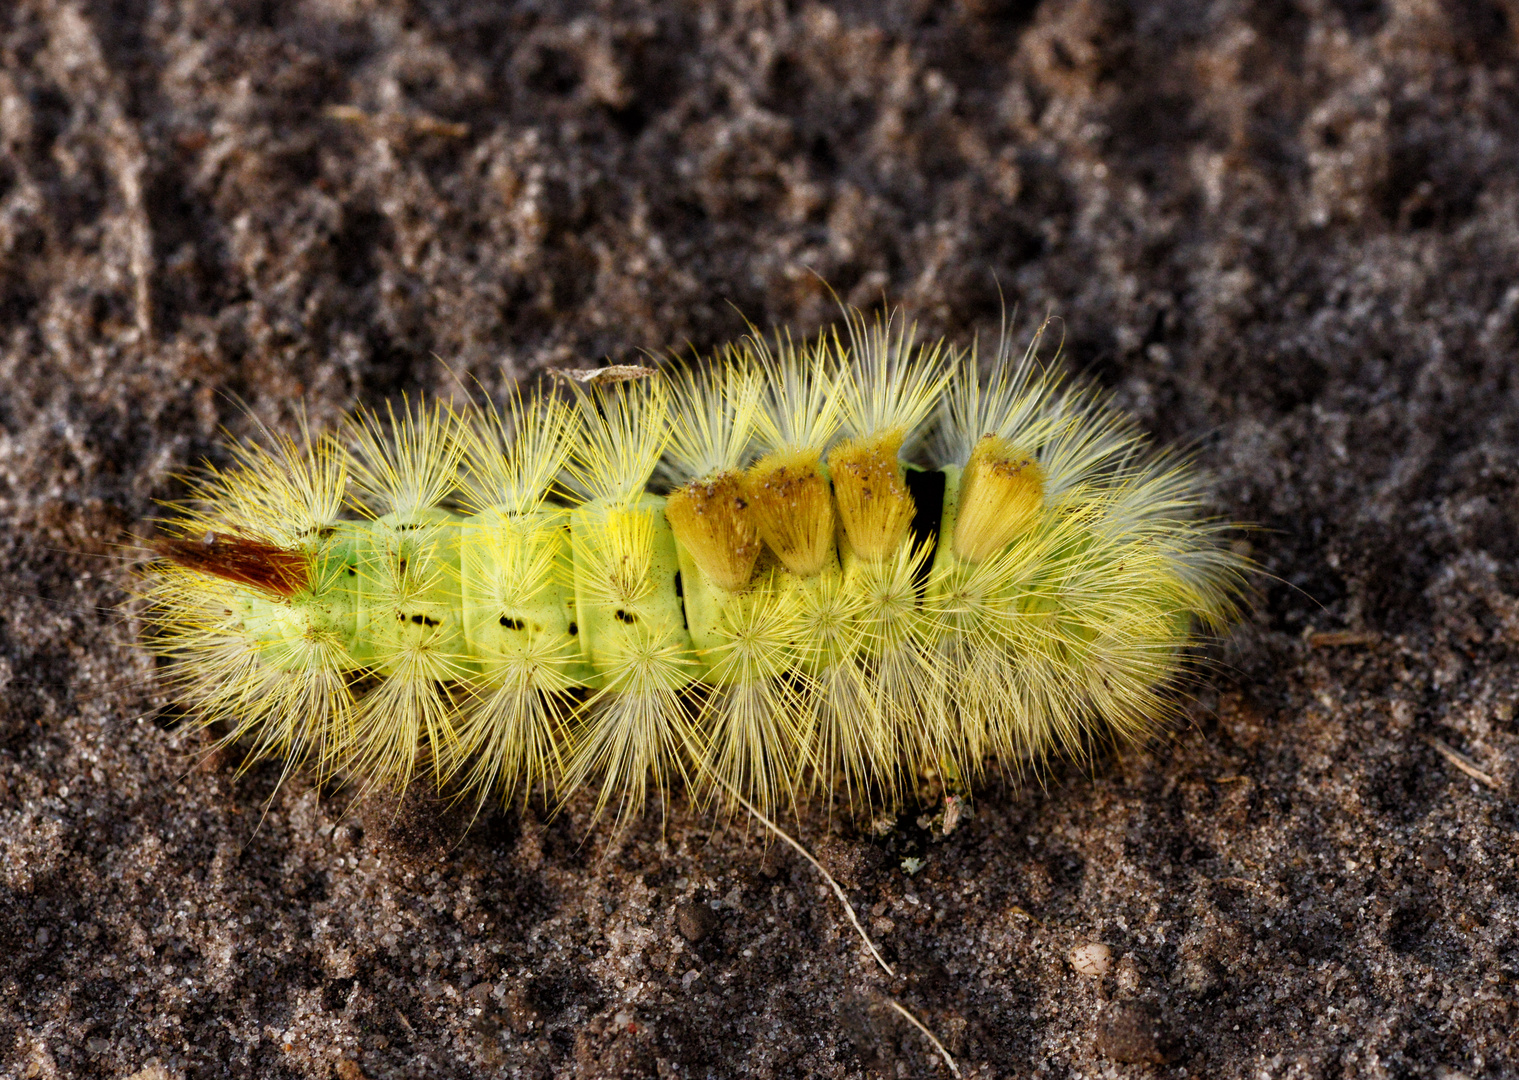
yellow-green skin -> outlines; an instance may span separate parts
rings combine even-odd
[[[311,586],[291,598],[276,598],[247,589],[237,590],[242,626],[255,641],[264,661],[275,667],[293,671],[304,663],[291,644],[313,634],[332,634],[357,669],[392,674],[396,656],[423,642],[447,657],[456,677],[489,685],[501,683],[511,656],[546,644],[563,658],[557,672],[569,685],[596,688],[630,648],[645,647],[651,631],[682,654],[693,680],[707,672],[685,623],[694,605],[702,610],[693,620],[699,631],[714,616],[686,591],[684,582],[702,579],[682,554],[663,514],[664,498],[650,495],[640,498],[636,508],[651,517],[653,549],[649,572],[653,588],[637,601],[615,607],[587,600],[589,567],[575,563],[575,530],[587,531],[597,506],[536,511],[551,570],[528,601],[507,602],[491,588],[489,536],[502,516],[497,510],[465,518],[439,509],[406,520],[390,514],[372,521],[338,523],[311,550]],[[694,590],[696,599],[711,596],[703,582]]]
[[[624,666],[623,658],[643,648],[662,647],[675,649],[694,679],[701,669],[696,659],[682,603],[683,584],[677,542],[664,515],[664,497],[644,494],[635,507],[650,519],[652,548],[648,571],[651,589],[639,599],[617,604],[595,603],[588,598],[595,591],[589,577],[596,569],[573,557],[573,603],[578,625],[577,645],[590,673],[582,684],[599,688],[603,676]],[[594,502],[570,511],[572,548],[582,550],[596,535],[592,522],[600,508]],[[648,641],[651,634],[657,643]]]
[[[573,509],[545,508],[520,517],[493,510],[467,517],[435,509],[405,519],[391,514],[371,521],[339,523],[309,547],[312,571],[309,588],[291,598],[274,598],[249,589],[236,589],[242,626],[269,665],[295,671],[308,661],[296,643],[319,634],[336,641],[355,672],[391,675],[408,650],[424,645],[445,658],[446,677],[488,686],[506,684],[528,654],[552,654],[558,687],[603,688],[610,673],[629,670],[628,658],[653,649],[675,659],[675,684],[730,681],[721,668],[724,647],[732,642],[731,622],[745,604],[763,602],[764,590],[731,593],[710,584],[669,528],[662,497],[644,494],[632,506],[649,524],[648,588],[636,600],[615,604],[598,600],[595,560],[577,559],[576,552],[597,541],[596,521],[604,508],[594,502]],[[1018,583],[1014,611],[1023,620],[1058,619],[1069,623],[1056,638],[1081,651],[1092,634],[1079,620],[1062,620],[1063,601],[1035,579]],[[548,569],[525,591],[499,582],[495,561],[503,529],[533,537],[534,550],[521,553],[523,560]],[[924,604],[944,613],[944,588],[957,561],[949,543],[939,543],[921,594],[893,618],[917,620]],[[842,556],[815,578],[802,580],[783,574],[788,589],[819,589],[858,578],[866,569],[841,544]],[[1157,659],[1182,646],[1188,637],[1192,613],[1178,607],[1170,624],[1156,635]],[[941,536],[953,536],[961,470],[949,466],[938,521]],[[793,660],[799,670],[818,671],[839,659],[802,641]],[[1175,582],[1157,581],[1158,590],[1172,590]]]

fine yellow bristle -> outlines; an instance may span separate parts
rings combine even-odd
[[[812,788],[843,795],[851,807],[875,801],[890,778],[881,774],[878,765],[889,758],[892,720],[882,715],[865,652],[868,647],[864,616],[866,601],[861,592],[837,568],[796,585],[795,617],[800,658],[797,682],[803,729],[809,733],[808,757],[812,764]]]
[[[918,585],[931,551],[931,544],[900,545],[888,560],[857,563],[846,571],[846,586],[857,600],[860,653],[867,670],[875,705],[869,714],[877,728],[872,739],[876,760],[870,764],[886,800],[895,802],[900,783],[945,756],[943,749],[953,753],[947,698],[949,681],[933,643],[939,631],[918,607]]]
[[[840,425],[842,400],[837,383],[837,357],[827,338],[821,337],[811,346],[797,347],[789,337],[777,334],[773,347],[756,333],[745,340],[745,362],[757,372],[765,391],[755,418],[757,440],[765,451],[813,451],[821,455]]]
[[[806,728],[812,733],[810,755],[813,760],[812,789],[831,801],[841,796],[851,809],[893,800],[890,790],[896,770],[882,776],[878,763],[889,758],[888,741],[893,729],[890,721],[880,713],[871,671],[853,656],[826,668],[803,681]]]
[[[901,545],[916,510],[898,459],[906,442],[915,441],[921,424],[934,407],[947,380],[941,344],[917,345],[914,325],[887,315],[868,322],[862,314],[849,312],[847,350],[836,334],[833,340],[844,364],[838,382],[845,438],[827,457],[840,517],[850,549],[861,558],[879,562],[893,555]]]
[[[1091,387],[1077,386],[1052,393],[1045,405],[1042,422],[1049,432],[1048,439],[1040,445],[1039,457],[1045,480],[1046,499],[1052,505],[1062,504],[1067,492],[1077,492],[1077,501],[1087,498],[1079,491],[1094,482],[1104,488],[1111,488],[1122,481],[1124,474],[1135,468],[1144,447],[1144,437],[1130,418],[1113,410],[1103,395]],[[1032,443],[1026,438],[1013,438],[1014,445],[1027,446]]]
[[[463,430],[464,457],[467,468],[464,502],[476,513],[492,507],[516,514],[528,514],[540,506],[567,462],[578,419],[574,411],[561,399],[548,397],[525,399],[514,391],[503,414],[492,402],[467,414]]]
[[[775,589],[771,580],[723,609],[708,679],[714,686],[704,704],[701,719],[709,744],[705,765],[726,804],[734,791],[744,792],[764,813],[777,808],[784,799],[794,802],[796,781],[802,769],[808,737],[803,730],[794,691],[787,677],[797,658],[796,645],[800,636],[798,596],[791,589]]]
[[[804,578],[816,575],[833,558],[836,515],[829,483],[821,460],[841,421],[841,399],[837,391],[837,358],[826,337],[811,346],[796,347],[788,336],[777,335],[774,348],[754,334],[746,342],[751,362],[764,381],[766,392],[756,417],[756,436],[766,454],[747,471],[745,485],[761,537],[787,569]]]
[[[835,334],[834,347],[848,363],[844,365],[838,383],[844,432],[856,438],[875,437],[896,431],[899,444],[913,433],[934,408],[951,376],[945,365],[944,343],[921,344],[916,341],[916,326],[892,315],[880,316],[869,322],[857,311],[848,313],[848,351]]]
[[[507,806],[520,786],[525,802],[540,784],[548,791],[557,781],[564,767],[560,746],[566,741],[565,717],[571,710],[567,692],[548,692],[542,689],[546,674],[557,670],[561,657],[548,651],[552,646],[534,642],[542,656],[524,655],[505,682],[498,686],[478,688],[460,722],[451,773],[461,790],[474,792],[481,801],[494,796]]]
[[[897,457],[902,441],[902,431],[897,429],[872,436],[844,440],[830,452],[828,460],[839,517],[851,549],[859,557],[873,561],[883,560],[896,552],[906,534],[915,513],[915,503],[904,481]]]
[[[427,761],[439,781],[456,753],[457,704],[453,687],[468,677],[467,658],[460,653],[463,644],[449,634],[448,624],[425,624],[414,631],[375,640],[373,664],[382,681],[360,701],[356,715],[350,769],[383,786],[401,790],[410,783],[420,762]],[[456,605],[459,589],[457,562],[450,563],[451,541],[443,525],[436,522],[411,526],[402,533],[376,522],[370,537],[377,554],[360,572],[373,623],[410,623],[406,612],[430,611],[442,600]]]
[[[666,501],[665,515],[678,541],[687,549],[702,572],[713,585],[728,591],[740,590],[749,584],[761,546],[755,515],[745,490],[742,474],[725,472],[703,479],[692,480],[671,492]]]
[[[672,387],[672,432],[665,462],[661,462],[660,477],[673,486],[664,509],[674,535],[713,586],[732,592],[748,586],[761,548],[757,525],[743,486],[742,469],[748,458],[763,388],[758,371],[747,354],[730,346],[725,352],[726,368],[685,369],[668,377]]]
[[[748,459],[765,385],[755,359],[747,352],[730,346],[723,351],[723,367],[682,368],[666,376],[671,388],[670,422],[671,432],[665,460],[660,464],[660,477],[672,487],[693,479],[701,479],[741,469]]]
[[[218,747],[244,741],[247,751],[244,768],[265,757],[283,758],[286,772],[307,762],[323,777],[336,769],[351,735],[354,703],[346,675],[353,666],[334,635],[314,633],[289,642],[288,667],[277,668],[265,663],[258,648],[241,629],[232,611],[238,587],[195,572],[164,564],[144,596],[151,604],[146,618],[156,632],[149,642],[154,651],[177,660],[168,678],[175,692],[194,705],[200,727],[225,725],[226,733],[217,740]]]
[[[1006,330],[985,376],[981,370],[979,341],[952,364],[952,375],[940,405],[940,417],[933,436],[933,457],[940,462],[965,465],[978,442],[988,433],[1022,446],[1040,447],[1070,423],[1055,403],[1060,384],[1059,374],[1042,371],[1038,365],[1038,353],[1048,322],[1036,330],[1023,356],[1014,360],[1011,341]]]
[[[654,522],[652,513],[643,507],[614,506],[598,508],[595,516],[586,518],[573,536],[574,556],[578,567],[583,571],[583,588],[589,598],[610,608],[625,608],[637,603],[655,589],[651,572],[654,553]]]
[[[349,454],[331,435],[312,435],[303,412],[298,414],[300,439],[262,429],[268,445],[252,442],[236,442],[230,448],[234,466],[223,470],[208,464],[200,475],[190,478],[191,499],[171,506],[175,514],[169,527],[187,538],[198,541],[208,534],[259,538],[282,548],[298,549],[317,532],[334,524],[342,515],[349,478]]]
[[[480,802],[494,796],[507,805],[519,788],[525,801],[540,785],[546,793],[557,783],[563,769],[562,752],[575,680],[569,672],[579,653],[565,636],[536,632],[505,647],[495,643],[473,642],[483,684],[471,686],[469,702],[459,722],[456,756],[448,771],[459,790],[474,793]],[[471,529],[464,547],[463,568],[476,595],[502,612],[527,612],[540,607],[547,592],[562,584],[557,538],[562,529],[557,519],[549,516],[500,514],[494,522]]]
[[[669,391],[661,379],[642,379],[605,386],[575,387],[580,417],[579,442],[568,464],[570,483],[584,497],[609,504],[636,501],[658,465],[670,434]]]
[[[1045,502],[1045,481],[1042,468],[1032,455],[1018,451],[1004,439],[988,434],[977,443],[962,474],[958,510],[954,528],[953,549],[957,556],[968,561],[979,562],[1000,551],[1031,527],[1043,511]]]
[[[392,657],[394,673],[382,679],[358,704],[351,756],[345,764],[350,770],[382,788],[402,790],[413,781],[420,765],[427,763],[440,783],[451,761],[458,759],[457,734],[458,706],[448,681],[451,665],[448,659],[440,657],[421,646]]]
[[[399,416],[389,403],[383,419],[380,414],[361,409],[349,423],[349,437],[355,456],[352,470],[367,512],[378,511],[408,517],[438,506],[451,494],[457,484],[459,463],[464,449],[458,419],[441,401],[418,405],[414,411],[403,398]]]
[[[700,753],[699,739],[687,696],[680,691],[691,679],[687,651],[662,628],[647,628],[635,626],[623,656],[613,670],[606,671],[606,686],[579,711],[584,720],[574,737],[565,768],[565,792],[570,792],[600,777],[595,813],[598,817],[613,801],[619,803],[618,826],[643,810],[651,785],[663,800],[673,780],[688,775],[687,762]]]
[[[822,469],[819,452],[810,450],[781,451],[767,455],[749,469],[745,478],[745,487],[759,534],[786,568],[801,577],[811,577],[820,572],[834,555],[835,508],[829,482]]]

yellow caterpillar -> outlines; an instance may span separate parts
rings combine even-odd
[[[627,815],[682,776],[694,789],[771,810],[815,790],[859,806],[892,805],[925,770],[972,785],[992,761],[1016,768],[1099,737],[1142,738],[1168,713],[1166,690],[1201,630],[1219,630],[1234,616],[1246,566],[1221,542],[1222,524],[1199,518],[1200,480],[1184,461],[1158,453],[1097,394],[1001,350],[985,371],[974,352],[916,343],[911,326],[850,314],[846,329],[803,344],[749,337],[704,366],[576,387],[572,400],[548,393],[458,412],[436,403],[356,415],[341,432],[235,446],[233,467],[201,475],[192,501],[175,508],[148,575],[152,647],[169,659],[171,684],[201,718],[265,756],[400,788],[426,769],[439,785],[484,798],[599,784],[599,809],[616,800]]]

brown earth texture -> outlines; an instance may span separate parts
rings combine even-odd
[[[1519,3],[1514,0],[923,0],[684,3],[449,0],[8,0],[0,6],[0,1071],[5,1077],[948,1077],[949,1066],[891,1002],[913,1011],[970,1077],[1519,1078]],[[127,551],[190,467],[227,460],[220,432],[331,424],[355,404],[503,386],[547,368],[722,343],[753,322],[814,330],[837,317],[824,281],[853,304],[902,303],[931,334],[995,336],[1002,307],[1061,318],[1067,364],[1107,387],[1158,439],[1192,446],[1261,568],[1254,610],[1188,687],[1181,723],[1150,746],[977,791],[970,817],[944,836],[931,792],[887,830],[812,809],[794,826],[839,880],[898,975],[876,968],[816,872],[791,850],[677,799],[615,836],[578,800],[563,813],[499,811],[475,821],[417,792],[387,804],[265,764],[242,776],[162,700],[130,619]]]

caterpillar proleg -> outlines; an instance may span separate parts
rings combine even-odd
[[[1235,615],[1248,567],[1223,541],[1224,524],[1202,516],[1203,482],[1185,459],[1157,452],[1101,395],[1037,364],[1037,340],[1020,358],[1005,344],[984,364],[975,350],[920,342],[905,321],[850,314],[845,329],[802,342],[751,335],[699,367],[510,398],[505,408],[403,402],[383,415],[360,411],[343,430],[234,446],[231,467],[203,472],[189,501],[172,509],[146,583],[151,634],[176,694],[251,756],[399,788],[426,771],[440,786],[485,800],[595,786],[599,806],[631,815],[678,782],[728,803],[735,793],[767,813],[814,792],[865,808],[895,805],[926,770],[972,787],[993,763],[1014,770],[1104,739],[1142,739],[1172,711],[1168,688],[1204,633],[1221,631]]]

